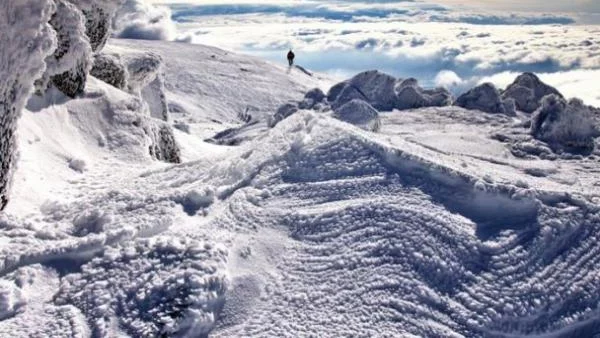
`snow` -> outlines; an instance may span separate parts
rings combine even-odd
[[[559,151],[530,133],[540,114],[511,116],[449,106],[445,91],[421,89],[412,79],[399,81],[377,72],[365,73],[330,90],[326,101],[324,93],[334,82],[318,73],[285,67],[211,47],[167,42],[111,39],[104,52],[117,55],[128,68],[129,86],[122,90],[90,75],[82,95],[72,100],[54,89],[29,101],[18,126],[21,157],[10,202],[0,217],[0,336],[131,337],[160,336],[274,337],[405,336],[477,337],[482,336],[591,336],[600,324],[600,248],[600,186],[598,182],[600,151],[596,146],[583,155]],[[378,110],[369,102],[383,105],[396,101],[400,88],[410,88],[419,100],[425,98],[444,107]],[[155,99],[164,93],[169,113],[167,120],[152,114],[153,102],[142,91],[163,73],[163,87],[150,96]],[[560,110],[541,108],[565,117],[591,113],[589,124],[598,124],[595,110],[573,100]],[[41,76],[46,52],[37,56],[40,67],[28,83],[28,95],[36,76]],[[291,108],[276,124],[267,124],[281,106]],[[358,94],[360,98],[328,110],[329,103]],[[156,161],[178,152],[180,164]],[[581,119],[561,120],[579,132]]]

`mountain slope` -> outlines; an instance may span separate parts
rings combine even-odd
[[[596,177],[599,156],[548,159],[515,156],[507,139],[525,140],[526,129],[512,118],[452,107],[381,113],[381,131],[375,134],[334,119],[329,114],[301,110],[272,127],[255,130],[253,139],[233,148],[201,141],[212,133],[243,124],[238,115],[252,105],[257,119],[273,114],[277,106],[290,99],[298,100],[310,87],[327,86],[328,80],[245,57],[202,46],[116,40],[107,48],[125,57],[150,51],[165,59],[165,86],[174,116],[172,123],[186,122],[192,132],[177,131],[175,135],[184,150],[185,163],[174,165],[152,161],[135,126],[136,98],[93,78],[84,96],[71,100],[58,96],[48,102],[31,102],[21,122],[21,161],[13,202],[0,220],[0,326],[0,336],[150,336],[287,337],[392,336],[495,337],[538,336],[591,336],[600,330],[599,250],[600,222]],[[71,158],[84,160],[85,167],[70,162]]]

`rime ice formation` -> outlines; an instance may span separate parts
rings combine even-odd
[[[516,108],[521,111],[528,113],[532,113],[540,107],[542,98],[552,94],[562,97],[562,95],[554,88],[545,84],[533,73],[523,73],[515,79],[513,83],[506,88],[502,95],[503,99],[511,98],[515,100]]]
[[[90,72],[91,75],[119,89],[123,90],[127,88],[127,82],[129,75],[125,66],[118,55],[101,53],[94,55],[94,59],[93,66]]]
[[[16,159],[16,131],[17,121],[26,102],[33,88],[34,81],[41,76],[46,67],[44,60],[53,50],[56,46],[56,39],[54,33],[48,24],[51,16],[55,10],[54,2],[47,0],[24,0],[16,2],[12,1],[0,9],[0,47],[0,110],[0,210],[4,209],[9,199],[9,192]]]
[[[468,109],[474,109],[490,113],[511,115],[515,115],[514,100],[510,98],[503,100],[499,91],[492,83],[484,83],[470,90],[456,99],[455,105]]]
[[[91,64],[91,57],[92,51],[86,33],[85,22],[85,18],[80,9],[65,0],[59,0],[57,3],[57,8],[55,13],[50,20],[50,24],[57,33],[58,41],[58,46],[53,55],[49,56],[46,60],[47,68],[43,78],[39,82],[39,91],[45,92],[49,81],[65,94],[72,97],[83,93]]]
[[[595,124],[593,115],[599,113],[590,107],[584,105],[582,101],[577,99],[573,99],[568,102],[561,97],[554,94],[543,97],[541,105],[533,114],[531,124],[531,132],[534,137],[547,142],[552,145],[560,145],[568,148],[583,149],[589,149],[594,147],[594,138],[599,135],[599,130]]]

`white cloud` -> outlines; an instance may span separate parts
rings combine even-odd
[[[134,39],[159,40],[172,40],[176,37],[177,29],[175,24],[171,19],[171,12],[168,7],[160,6],[154,6],[146,3],[142,0],[127,0],[123,6],[118,12],[113,22],[116,37]]]

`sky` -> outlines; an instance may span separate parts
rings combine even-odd
[[[296,53],[298,63],[306,68],[327,73],[342,80],[364,70],[379,69],[401,78],[414,77],[426,86],[444,86],[458,94],[483,81],[491,81],[500,86],[505,86],[520,72],[533,71],[562,89],[567,96],[579,96],[590,104],[600,106],[600,56],[600,0],[476,0],[259,0],[214,1],[210,0],[127,0],[128,17],[123,21],[127,27],[120,27],[121,37],[171,40],[187,43],[205,44],[285,63],[285,54],[291,47]]]

